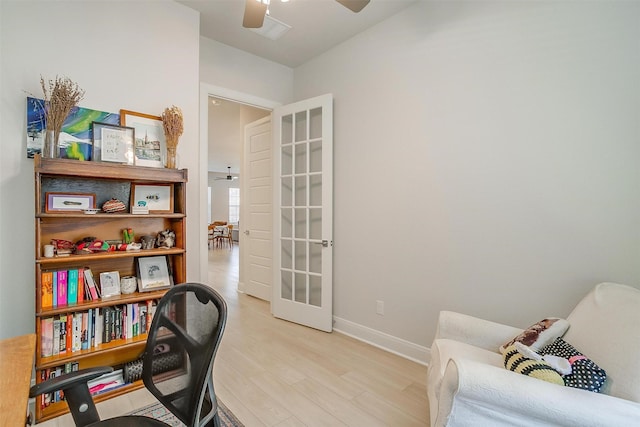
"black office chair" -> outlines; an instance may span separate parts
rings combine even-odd
[[[172,287],[158,303],[143,356],[142,378],[145,386],[160,402],[187,426],[220,426],[217,411],[217,403],[213,385],[212,370],[215,355],[225,327],[227,312],[226,302],[215,290],[205,285],[194,283],[186,283]],[[76,426],[119,426],[166,426],[165,423],[143,416],[124,416],[101,421],[87,385],[89,381],[114,370],[110,367],[85,369],[45,381],[31,388],[30,397],[59,390],[63,391]],[[172,370],[159,369],[158,365],[169,350],[175,354],[176,350],[180,361]]]

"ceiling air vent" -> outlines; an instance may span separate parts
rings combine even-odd
[[[263,26],[259,28],[248,28],[252,31],[262,36],[272,40],[276,40],[283,36],[285,33],[291,29],[291,26],[280,21],[268,15],[265,15]]]

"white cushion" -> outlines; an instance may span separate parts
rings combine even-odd
[[[611,283],[603,283],[596,286],[575,308],[567,319],[572,326],[563,338],[606,371],[608,377],[601,392],[640,403],[640,290],[629,286]]]

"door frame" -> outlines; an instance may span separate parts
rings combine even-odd
[[[242,92],[205,83],[200,83],[199,108],[200,112],[199,121],[200,128],[199,149],[200,162],[199,166],[200,172],[200,186],[198,190],[199,201],[207,200],[208,176],[208,123],[209,101],[210,96],[227,99],[236,102],[271,110],[283,104],[282,103]],[[208,237],[206,232],[208,224],[207,205],[202,201],[200,205],[198,226],[200,255],[199,260],[200,281],[206,282],[208,277],[208,248]],[[241,260],[240,268],[242,272],[243,266]]]

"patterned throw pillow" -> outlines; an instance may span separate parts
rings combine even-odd
[[[504,354],[505,349],[516,342],[520,342],[537,352],[545,346],[551,343],[557,338],[563,336],[569,327],[569,322],[563,319],[557,318],[545,318],[525,330],[520,334],[508,342],[504,344],[499,348],[500,352]]]
[[[572,373],[563,377],[565,385],[571,387],[587,390],[595,392],[599,392],[604,384],[606,379],[606,372],[595,363],[576,350],[573,346],[568,343],[561,338],[557,338],[553,343],[546,346],[539,352],[542,355],[552,355],[568,359],[572,369]]]
[[[545,381],[561,385],[565,385],[562,376],[546,362],[542,360],[536,360],[528,358],[518,351],[515,344],[513,344],[506,348],[503,355],[505,368],[514,372],[529,376]]]

